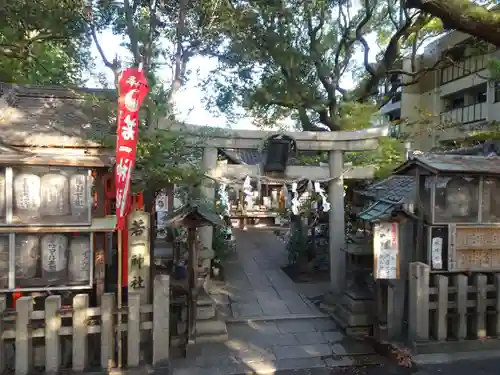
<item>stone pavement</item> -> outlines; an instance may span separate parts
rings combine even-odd
[[[224,291],[229,310],[227,322],[229,339],[223,343],[195,344],[187,360],[183,359],[173,361],[173,375],[201,375],[271,374],[277,371],[329,368],[349,366],[357,361],[352,355],[372,355],[372,349],[363,343],[355,340],[346,338],[329,317],[319,311],[306,297],[323,294],[325,285],[317,285],[309,288],[296,285],[279,267],[287,263],[287,255],[282,244],[273,233],[260,230],[236,231],[236,257],[225,265],[225,284]]]
[[[282,243],[274,233],[256,229],[247,231],[239,231],[235,233],[237,243],[236,247],[237,259],[228,263],[225,270],[227,290],[231,301],[231,307],[234,319],[241,319],[271,317],[299,314],[318,316],[323,316],[309,301],[299,294],[295,283],[281,270],[281,266],[287,264],[287,254]],[[317,295],[322,294],[322,290],[318,290]]]

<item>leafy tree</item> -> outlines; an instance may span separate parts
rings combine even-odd
[[[22,0],[16,1],[0,0],[0,17],[3,21],[0,27],[0,80],[19,83],[52,84],[80,84],[82,80],[82,72],[90,67],[90,40],[86,31],[86,24],[82,16],[86,8],[86,2],[82,0],[63,1],[49,0]]]
[[[497,7],[491,7],[498,2],[494,1],[454,0],[406,0],[406,7],[409,9],[417,9],[440,19],[447,30],[457,30],[471,35],[487,42],[495,46],[500,47],[500,36],[498,32],[500,25],[500,14]]]
[[[206,5],[211,2],[189,2],[185,0],[170,4],[164,4],[154,1],[125,0],[120,2],[94,4],[86,19],[91,36],[106,67],[113,71],[115,88],[119,90],[118,82],[119,74],[124,67],[141,65],[147,75],[150,90],[143,107],[143,112],[136,164],[136,169],[140,177],[136,188],[144,191],[147,196],[146,208],[150,211],[155,193],[169,184],[182,182],[192,186],[199,184],[202,176],[198,167],[201,154],[196,156],[191,139],[189,145],[182,134],[167,130],[157,129],[158,119],[168,117],[174,120],[175,95],[184,82],[188,74],[187,63],[203,43],[196,25],[203,23],[206,30],[210,21],[200,4]],[[124,44],[130,52],[131,61],[120,61],[110,58],[100,43],[98,35],[99,30],[106,27],[110,28],[115,34],[124,36]],[[166,65],[170,66],[173,72],[171,82],[162,82],[158,77],[158,70]],[[169,49],[174,45],[174,53]],[[199,143],[205,139],[200,137]]]
[[[421,75],[430,70],[401,69],[403,58],[409,58],[415,68],[417,49],[424,40],[441,32],[440,23],[420,11],[407,11],[404,0],[362,0],[360,9],[355,10],[350,1],[313,0],[309,1],[293,0],[246,1],[228,0],[221,7],[219,24],[220,35],[212,38],[212,46],[201,52],[218,58],[220,76],[214,75],[207,86],[210,91],[215,91],[216,95],[210,98],[208,105],[227,114],[241,106],[262,125],[271,124],[282,118],[291,117],[297,120],[303,130],[340,130],[347,115],[345,103],[376,103],[387,102],[398,86],[386,97],[377,97],[379,83],[395,74],[405,76],[405,85],[415,83]],[[371,63],[368,59],[371,47],[367,40],[367,36],[378,31],[378,41],[384,44],[377,63]],[[341,87],[342,78],[357,71],[358,84],[355,90],[347,90]],[[353,56],[360,48],[365,53],[361,66],[356,66]]]

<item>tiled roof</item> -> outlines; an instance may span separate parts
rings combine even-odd
[[[89,139],[89,133],[109,133],[111,128],[110,123],[111,107],[101,100],[98,105],[93,98],[109,99],[111,103],[116,101],[114,90],[95,90],[79,88],[72,89],[59,87],[22,85],[0,83],[0,141],[7,145],[22,146],[38,146],[42,147],[56,145],[60,147],[83,146],[99,146]]]
[[[496,174],[494,175],[500,174],[500,157],[496,156],[484,156],[441,154],[425,154],[423,155],[413,156],[411,159],[397,169],[396,172],[401,172],[406,170],[413,165],[420,165],[425,168],[438,172],[467,173]]]
[[[415,191],[415,179],[413,176],[401,175],[392,175],[385,179],[369,185],[358,193],[376,200],[381,199],[392,202],[399,202],[412,197]]]
[[[363,220],[373,222],[378,220],[385,219],[389,218],[396,209],[402,205],[396,203],[388,202],[384,200],[378,200],[369,206],[359,214],[358,213],[358,217]]]

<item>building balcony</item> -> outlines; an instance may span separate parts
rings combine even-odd
[[[447,123],[452,125],[467,124],[486,120],[488,110],[486,102],[462,107],[449,110],[441,113],[441,123],[445,124]]]

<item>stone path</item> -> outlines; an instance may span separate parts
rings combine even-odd
[[[173,363],[173,375],[231,375],[251,373],[257,374],[271,374],[276,371],[349,366],[355,362],[351,354],[370,354],[374,352],[364,344],[345,337],[330,318],[319,311],[306,297],[317,296],[324,292],[327,285],[321,284],[305,287],[296,284],[280,269],[281,265],[287,264],[287,255],[282,244],[273,233],[259,230],[245,232],[241,231],[236,233],[236,258],[226,264],[225,271],[227,302],[227,325],[229,338],[226,342],[195,345],[187,360],[178,360]]]
[[[294,282],[281,270],[281,266],[287,263],[287,255],[283,245],[272,232],[260,230],[240,231],[236,233],[237,247],[237,260],[230,262],[226,268],[226,283],[231,302],[231,307],[234,319],[238,319],[291,316],[289,314],[301,314],[317,316],[324,316],[310,302],[299,294]],[[322,290],[318,290],[317,295],[321,294]]]

